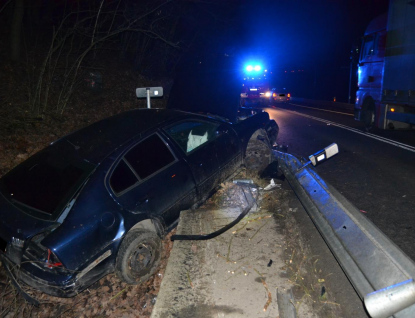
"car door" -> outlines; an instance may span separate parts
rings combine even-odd
[[[167,226],[171,224],[179,217],[180,211],[191,207],[196,201],[196,189],[192,174],[186,163],[174,154],[172,150],[164,139],[158,133],[154,133],[138,143],[128,150],[118,162],[111,175],[109,184],[116,197],[116,200],[128,210],[134,213],[145,213],[162,216]]]
[[[217,130],[221,123],[214,121],[190,119],[171,125],[164,130],[177,144],[184,154],[186,160],[193,174],[197,186],[200,200],[205,199],[208,194],[216,187],[220,180],[220,168],[217,156],[217,148],[215,144],[218,136]]]
[[[242,150],[241,142],[238,136],[230,124],[224,123],[220,126],[219,126],[216,132],[216,139],[215,143],[217,158],[220,169],[221,181],[226,180],[231,174],[235,172],[238,167],[242,164]]]

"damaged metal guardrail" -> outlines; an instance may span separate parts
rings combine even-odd
[[[405,254],[384,234],[354,206],[335,189],[323,181],[314,170],[292,155],[274,150],[273,153],[278,161],[278,165],[298,197],[351,282],[361,299],[363,299],[367,310],[371,317],[380,318],[392,316],[398,318],[410,318],[415,317],[415,284],[412,279],[415,275],[415,263]]]

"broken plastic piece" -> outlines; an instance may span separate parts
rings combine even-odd
[[[190,235],[182,234],[184,235],[178,234],[172,235],[171,241],[180,240],[208,240],[216,237],[225,232],[241,221],[248,213],[256,202],[256,198],[251,194],[254,192],[256,185],[252,184],[240,183],[239,186],[247,189],[248,191],[243,190],[248,206],[242,211],[238,217],[227,225],[220,229],[216,231],[209,234],[203,235]]]
[[[280,184],[276,184],[274,180],[275,179],[271,179],[270,184],[265,187],[264,190],[267,191],[274,189],[275,187],[279,187],[281,186]]]

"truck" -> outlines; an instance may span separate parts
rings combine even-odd
[[[390,0],[388,13],[373,19],[365,31],[360,52],[358,68],[358,86],[354,110],[354,116],[356,120],[362,121],[367,129],[374,127],[382,129],[413,129],[415,124],[415,1],[403,0]]]

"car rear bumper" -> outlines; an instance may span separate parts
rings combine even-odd
[[[51,281],[45,280],[29,272],[22,267],[18,267],[3,254],[2,254],[0,259],[6,268],[7,275],[11,278],[12,281],[17,283],[17,287],[21,289],[20,292],[25,294],[25,292],[20,283],[27,285],[47,294],[58,297],[66,298],[75,296],[80,293],[92,284],[101,278],[114,270],[112,266],[103,266],[106,264],[101,264],[90,271],[79,279],[75,275],[71,275],[69,280],[65,274],[60,278],[64,277],[60,282],[59,280]],[[103,263],[108,263],[104,261]]]

